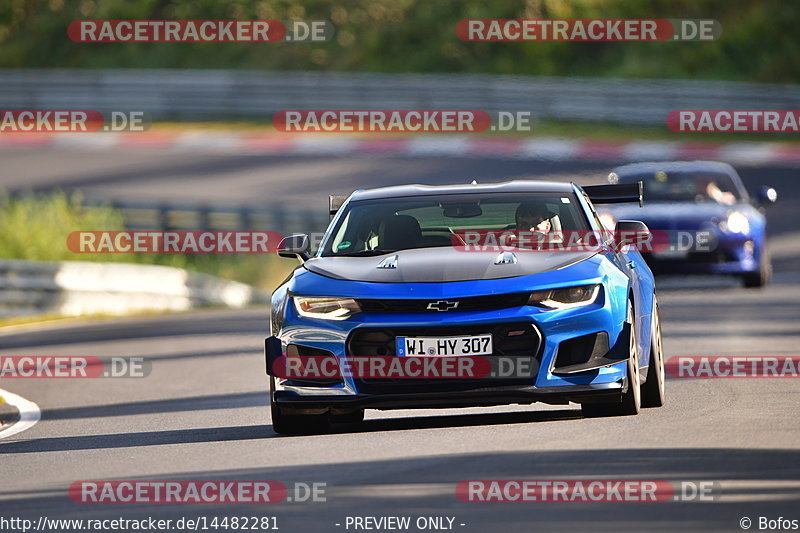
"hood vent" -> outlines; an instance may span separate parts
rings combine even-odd
[[[515,254],[511,252],[505,251],[507,252],[501,252],[496,258],[494,262],[495,265],[516,264],[518,260]]]
[[[378,269],[397,269],[397,265],[398,257],[397,255],[393,255],[386,258],[382,261],[375,267]]]

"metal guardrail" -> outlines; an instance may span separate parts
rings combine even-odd
[[[100,111],[123,110],[147,111],[156,119],[246,119],[269,120],[274,112],[284,109],[467,109],[529,111],[543,119],[650,125],[663,125],[669,112],[676,109],[800,109],[800,86],[791,85],[685,80],[574,78],[495,75],[342,73],[320,72],[273,72],[218,70],[69,70],[9,69],[0,71],[0,109],[92,109]]]
[[[207,306],[221,306],[231,308],[241,308],[248,305],[265,304],[270,300],[268,292],[237,282],[166,266],[119,263],[52,262],[0,259],[0,318],[27,316],[46,313],[68,316],[77,316],[101,313],[119,315],[145,311],[179,311]]]
[[[110,207],[122,213],[126,229],[133,230],[171,231],[178,230],[216,231],[235,230],[260,231],[276,231],[284,235],[295,233],[305,233],[309,234],[322,232],[328,226],[329,218],[326,209],[308,210],[288,209],[280,205],[261,206],[257,207],[250,206],[201,205],[126,201],[114,200],[109,202],[84,201],[88,207]]]

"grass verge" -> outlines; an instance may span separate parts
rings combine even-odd
[[[84,206],[80,195],[56,192],[48,195],[31,195],[19,197],[0,196],[0,226],[3,230],[0,234],[0,258],[47,261],[120,262],[169,266],[210,274],[221,278],[243,282],[259,288],[270,290],[278,286],[297,265],[296,261],[271,254],[77,254],[67,248],[67,236],[74,231],[118,231],[124,229],[122,213],[110,208],[88,208]]]

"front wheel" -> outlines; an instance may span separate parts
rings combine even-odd
[[[772,272],[772,267],[770,255],[765,244],[761,251],[759,261],[759,267],[758,271],[748,273],[743,275],[742,279],[744,287],[749,288],[760,288],[768,285],[771,280]]]
[[[642,388],[642,407],[659,407],[663,406],[665,399],[665,367],[663,351],[660,317],[657,303],[654,302],[653,311],[653,326],[651,336],[650,362],[648,368],[647,379]]]
[[[641,391],[639,365],[635,321],[632,303],[628,302],[628,322],[630,326],[629,343],[629,355],[626,374],[627,390],[621,397],[621,401],[611,402],[585,403],[581,405],[583,416],[588,418],[593,417],[600,417],[634,415],[639,413],[641,406]]]

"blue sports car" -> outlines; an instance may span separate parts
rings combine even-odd
[[[660,407],[664,400],[664,360],[661,348],[661,331],[653,275],[634,244],[649,232],[643,222],[621,219],[613,232],[604,231],[593,203],[641,202],[641,184],[581,187],[570,183],[515,181],[496,183],[441,186],[407,185],[356,191],[345,199],[331,197],[331,223],[313,257],[307,235],[288,236],[279,246],[280,256],[299,258],[302,263],[272,295],[271,336],[266,339],[266,361],[270,384],[272,424],[276,433],[318,432],[333,422],[360,423],[366,409],[468,407],[541,402],[560,405],[579,403],[585,416],[634,415],[643,407]],[[447,359],[470,364],[478,360],[492,372],[446,379],[353,372],[351,363],[358,357],[400,363],[424,361],[431,368]],[[316,364],[326,359],[337,372],[310,376],[285,372],[290,363]],[[564,235],[577,235],[580,246],[545,247],[542,242],[564,242]],[[509,362],[525,372],[498,373]]]
[[[609,182],[622,184],[642,181],[644,198],[647,207],[641,210],[620,206],[610,206],[602,210],[601,217],[607,227],[613,227],[614,220],[635,215],[655,233],[663,234],[670,241],[668,246],[642,253],[655,274],[711,274],[740,276],[745,287],[762,287],[770,281],[772,267],[767,247],[766,224],[763,208],[776,200],[778,194],[771,187],[763,186],[755,200],[750,198],[735,169],[727,163],[703,161],[675,162],[636,163],[614,168],[609,175]]]

